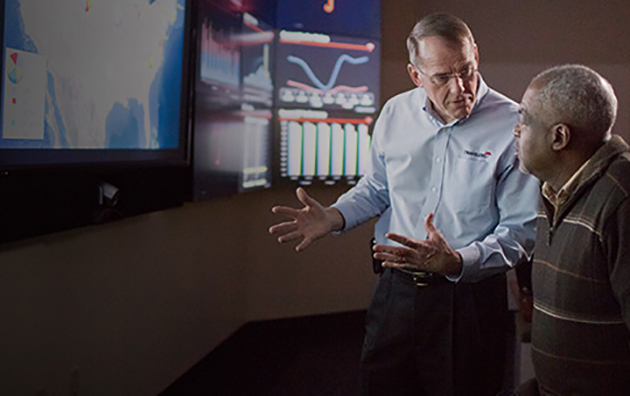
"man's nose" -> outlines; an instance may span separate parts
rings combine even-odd
[[[465,91],[464,79],[459,75],[457,74],[453,74],[449,80],[448,84],[450,84],[451,90],[451,91],[456,93],[460,93]],[[454,85],[452,82],[450,81],[454,81]]]

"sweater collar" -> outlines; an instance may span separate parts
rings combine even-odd
[[[586,165],[578,177],[575,183],[578,189],[583,185],[589,183],[589,181],[598,176],[605,171],[611,162],[619,155],[629,150],[630,148],[626,142],[619,135],[612,135],[610,139],[605,142],[588,161]]]
[[[570,180],[561,190],[558,194],[551,190],[550,186],[545,182],[542,187],[542,194],[553,207],[556,214],[555,217],[557,222],[559,218],[563,214],[584,188],[600,177],[606,170],[612,161],[619,155],[629,150],[630,146],[618,135],[612,135],[578,171],[573,176]]]

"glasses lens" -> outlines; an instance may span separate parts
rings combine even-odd
[[[476,71],[474,68],[469,66],[464,71],[460,72],[460,78],[462,78],[464,80],[468,80],[472,79],[473,76]]]
[[[452,76],[450,75],[436,75],[438,76],[433,76],[432,80],[435,85],[442,86],[446,85],[449,81]]]
[[[446,85],[453,78],[460,78],[461,80],[466,82],[471,81],[476,71],[476,69],[470,66],[463,70],[457,73],[451,74],[442,74],[431,76],[431,80],[435,85],[440,87]],[[425,73],[421,71],[423,74]]]

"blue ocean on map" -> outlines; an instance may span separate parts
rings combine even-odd
[[[140,104],[137,98],[131,97],[124,103],[115,103],[110,110],[104,126],[105,138],[100,149],[150,149],[179,148],[180,108],[179,104],[182,91],[181,79],[184,32],[184,0],[178,0],[176,20],[168,27],[163,43],[164,61],[156,72],[155,77],[150,87],[148,104]],[[19,148],[70,149],[83,147],[72,147],[72,141],[64,124],[55,89],[55,75],[49,71],[47,81],[47,98],[44,111],[55,120],[54,129],[47,117],[44,126],[44,137],[40,140],[16,139],[0,139],[0,148]],[[21,0],[7,0],[5,11],[5,43],[7,47],[38,54],[38,49],[25,30],[21,9]],[[149,6],[160,6],[153,0],[148,0]],[[148,112],[150,125],[145,125],[145,116]],[[137,96],[146,96],[145,92]],[[151,133],[145,133],[148,127]],[[79,130],[79,134],[88,132]],[[2,50],[5,57],[6,48]],[[0,99],[4,101],[4,95]]]

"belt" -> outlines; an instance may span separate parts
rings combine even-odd
[[[430,285],[443,284],[455,284],[444,276],[437,274],[428,272],[420,271],[413,271],[401,270],[393,268],[392,269],[393,274],[403,278],[414,283],[417,287],[425,287]]]

